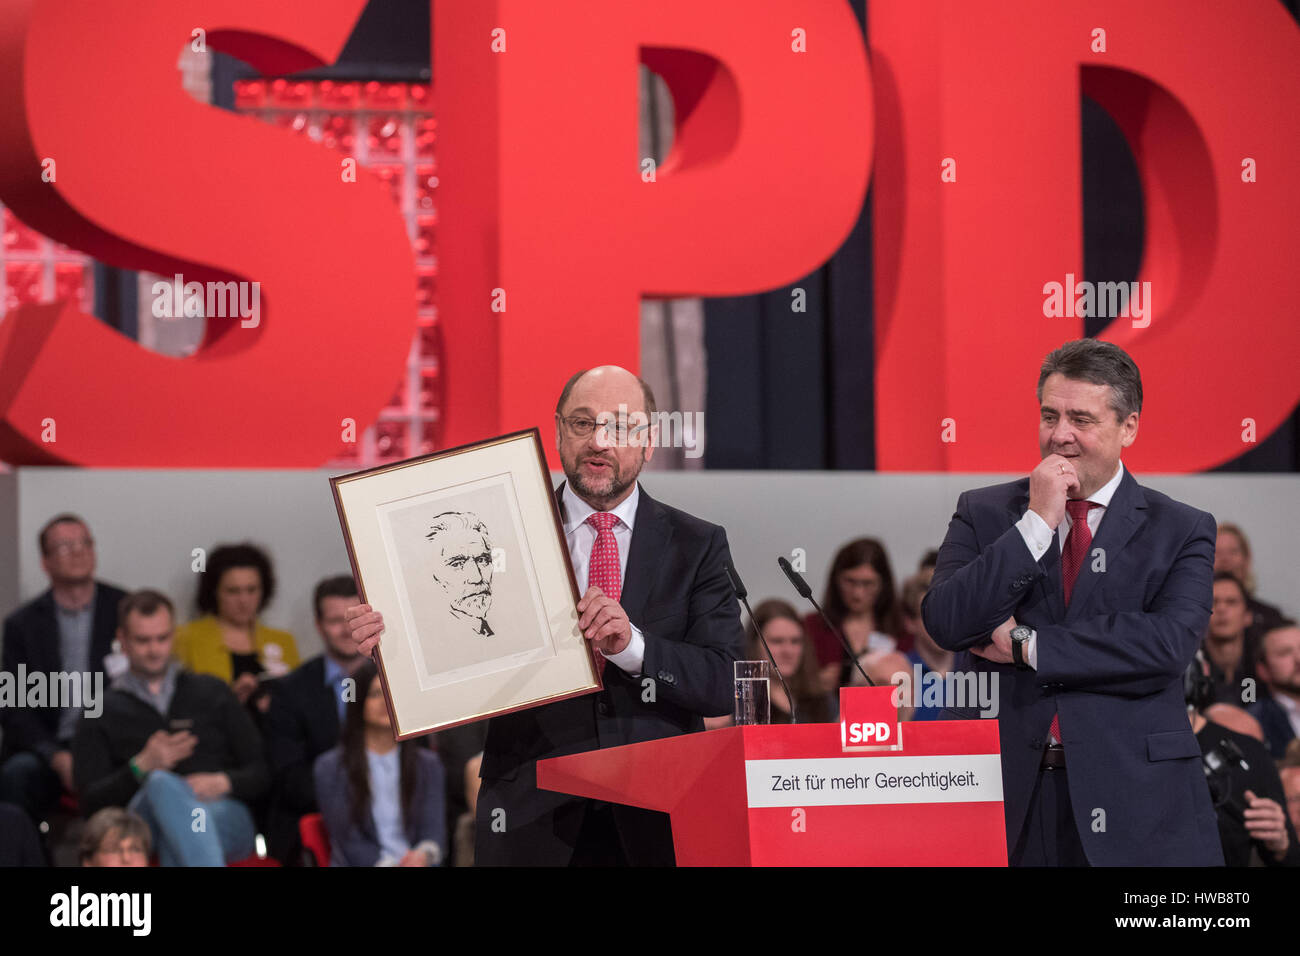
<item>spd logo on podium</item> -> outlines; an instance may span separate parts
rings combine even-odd
[[[844,687],[840,689],[840,721],[842,750],[846,752],[861,751],[902,751],[902,725],[898,718],[898,710],[893,698],[896,687],[890,685],[879,687]]]

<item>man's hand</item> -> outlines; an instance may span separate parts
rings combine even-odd
[[[345,612],[350,631],[350,635],[355,643],[358,653],[369,656],[377,645],[384,628],[381,614],[366,603],[349,607]]]
[[[1257,797],[1252,791],[1247,790],[1245,796],[1248,805],[1245,811],[1245,826],[1250,836],[1261,843],[1279,860],[1285,856],[1289,847],[1289,838],[1285,824],[1285,817],[1282,807],[1273,799]]]
[[[67,750],[59,750],[50,757],[50,767],[57,775],[64,790],[69,793],[75,793],[75,786],[73,778],[73,761],[71,752]]]
[[[200,801],[207,802],[219,799],[229,793],[232,789],[231,782],[227,774],[223,772],[213,773],[193,773],[186,776],[185,780]]]
[[[246,704],[250,696],[257,690],[259,683],[257,676],[250,673],[245,673],[236,678],[232,686],[232,690],[241,704]]]
[[[599,587],[591,587],[578,603],[579,625],[585,638],[591,641],[596,648],[609,656],[618,653],[626,648],[631,638],[631,624],[622,607],[603,593]]]
[[[182,731],[175,733],[160,730],[153,733],[148,739],[143,750],[134,759],[137,766],[144,774],[156,769],[170,769],[191,755],[197,743],[197,737],[189,731]]]
[[[971,653],[996,663],[1008,664],[1013,663],[1010,632],[1016,625],[1014,617],[1010,617],[991,634],[991,643],[971,648]]]
[[[1058,454],[1052,454],[1043,459],[1030,474],[1030,495],[1029,508],[1037,513],[1053,531],[1064,521],[1068,492],[1081,490],[1079,479],[1071,459]]]

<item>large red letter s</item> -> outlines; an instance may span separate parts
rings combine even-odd
[[[342,176],[341,156],[281,130],[198,103],[182,90],[176,65],[179,52],[201,27],[208,47],[235,55],[267,73],[290,72],[334,61],[366,4],[363,0],[314,0],[306,17],[299,5],[243,0],[114,0],[90,4],[65,0],[20,0],[8,4],[0,32],[0,198],[32,227],[110,263],[200,282],[258,282],[260,310],[255,326],[247,317],[210,318],[199,352],[183,360],[152,353],[69,305],[18,309],[0,323],[0,456],[11,462],[125,466],[316,466],[338,448],[345,418],[362,430],[392,393],[415,325],[412,251],[399,213],[382,186],[368,175]],[[41,440],[51,419],[57,441]]]

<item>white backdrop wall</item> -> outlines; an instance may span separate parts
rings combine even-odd
[[[127,588],[158,587],[176,600],[184,618],[192,615],[197,581],[191,567],[193,550],[247,539],[263,545],[271,554],[279,580],[278,593],[262,617],[267,624],[292,631],[305,658],[321,648],[312,618],[311,591],[318,579],[350,570],[325,471],[201,471],[22,468],[0,479],[0,615],[46,588],[35,538],[42,524],[59,511],[73,511],[86,517],[98,545],[99,577]],[[1011,477],[985,474],[894,474],[847,472],[645,472],[642,484],[652,496],[726,527],[736,565],[751,595],[751,603],[771,595],[798,601],[776,565],[776,557],[801,547],[806,554],[807,576],[819,597],[834,550],[853,537],[870,534],[884,541],[899,580],[912,572],[926,549],[939,546],[960,491]],[[1300,550],[1294,540],[1300,512],[1300,475],[1138,476],[1144,483],[1244,527],[1254,546],[1259,595],[1293,615],[1300,612]]]

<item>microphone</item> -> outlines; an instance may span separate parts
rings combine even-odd
[[[831,622],[821,607],[812,595],[812,590],[802,575],[795,571],[788,560],[783,556],[778,556],[778,562],[779,566],[801,597],[810,601],[821,617],[828,629],[836,636],[849,659],[866,681],[869,686],[877,686],[862,667],[848,642],[837,628]]]
[[[734,592],[748,613],[752,627],[767,654],[773,669],[785,693],[790,709],[791,724],[797,723],[796,702],[777,664],[768,644],[754,618],[753,612],[747,600],[747,591],[735,570],[729,565],[723,565]]]

